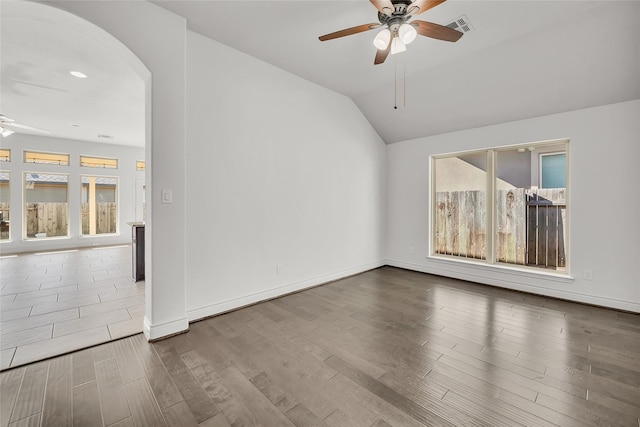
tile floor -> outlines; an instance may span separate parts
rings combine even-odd
[[[21,254],[17,256],[4,256],[0,258],[0,370],[18,366],[141,332],[143,323],[145,287],[144,281],[134,283],[131,279],[131,246],[115,246],[37,254]]]

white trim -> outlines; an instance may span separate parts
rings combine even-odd
[[[240,297],[193,309],[187,311],[188,320],[191,322],[237,309],[253,304],[279,297],[291,293],[296,292],[367,271],[387,265],[384,259],[367,264],[354,267],[337,272],[324,275],[311,279],[293,283],[250,294]]]
[[[189,323],[186,317],[163,323],[154,325],[151,325],[146,314],[143,321],[143,332],[147,340],[150,341],[188,331],[189,327]]]
[[[546,296],[581,303],[590,304],[603,307],[623,310],[631,312],[640,313],[640,303],[632,302],[611,298],[589,295],[573,291],[553,289],[540,286],[535,286],[518,281],[516,276],[509,275],[510,271],[498,272],[504,274],[499,277],[488,277],[484,275],[437,267],[422,265],[394,260],[387,260],[387,265],[394,267],[452,278],[469,281],[481,284],[519,291],[537,295]],[[540,279],[545,279],[549,281],[559,281],[559,279],[551,276],[547,277],[535,275]],[[475,269],[478,267],[474,265],[469,267]],[[573,280],[567,279],[567,283]]]

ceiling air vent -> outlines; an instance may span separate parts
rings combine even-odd
[[[457,18],[452,22],[445,26],[464,33],[471,31],[473,28],[470,23],[468,19],[465,15],[464,15]]]
[[[114,139],[114,136],[103,134],[98,134],[98,138],[109,139]]]

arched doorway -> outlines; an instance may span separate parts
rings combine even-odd
[[[2,99],[2,114],[15,118],[26,125],[2,142],[12,154],[9,162],[0,165],[11,178],[12,237],[2,244],[2,253],[67,251],[90,246],[110,246],[130,242],[130,230],[126,223],[142,219],[135,215],[143,210],[136,206],[136,186],[151,173],[150,114],[151,73],[136,55],[112,35],[90,22],[64,10],[33,2],[11,2],[2,4]],[[39,335],[16,341],[16,347],[4,349],[2,368],[12,367],[57,354],[41,350],[47,344],[43,338],[58,339],[51,349],[62,353],[122,337],[124,333],[142,332],[145,304],[126,303],[115,309],[129,291],[115,279],[110,280],[109,268],[92,276],[95,283],[87,283],[87,274],[74,282],[67,268],[71,255],[57,255],[48,262],[57,266],[52,276],[36,278],[24,292],[15,287],[16,306],[30,308],[24,314],[29,325],[37,324]],[[51,238],[46,234],[30,240],[25,233],[28,220],[23,209],[28,198],[27,178],[35,177],[65,178],[64,218],[67,222],[64,235]],[[107,178],[118,183],[114,193],[117,229],[99,236],[85,232],[80,188],[86,180],[96,182]],[[29,164],[25,156],[26,151],[62,153],[68,157],[67,164]],[[81,162],[83,157],[117,160],[116,167],[91,168]],[[117,333],[108,326],[124,323],[127,312],[135,327]],[[110,306],[121,313],[117,317],[110,314],[114,311],[99,306],[111,298],[115,303]],[[42,345],[36,350],[34,346],[18,354],[19,344]],[[146,171],[135,170],[138,162],[146,162]],[[27,335],[17,324],[12,324],[16,334]],[[26,300],[33,300],[33,306],[25,305]],[[151,215],[151,205],[145,210]],[[136,308],[138,317],[131,315]],[[73,263],[75,271],[81,268]],[[152,254],[148,252],[148,265]]]

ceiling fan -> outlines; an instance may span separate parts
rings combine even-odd
[[[17,123],[12,119],[4,115],[0,114],[0,133],[3,137],[7,137],[16,132],[14,129],[22,129],[28,131],[50,134],[50,131],[30,126]]]
[[[374,38],[374,44],[378,50],[374,61],[375,65],[383,63],[389,54],[395,54],[406,50],[406,45],[412,42],[418,34],[427,37],[452,42],[457,41],[464,33],[435,23],[417,20],[410,21],[414,16],[424,12],[442,3],[447,0],[369,0],[378,10],[378,17],[379,23],[369,23],[345,29],[324,35],[319,37],[320,41],[325,41],[359,33],[382,27],[384,29]]]

